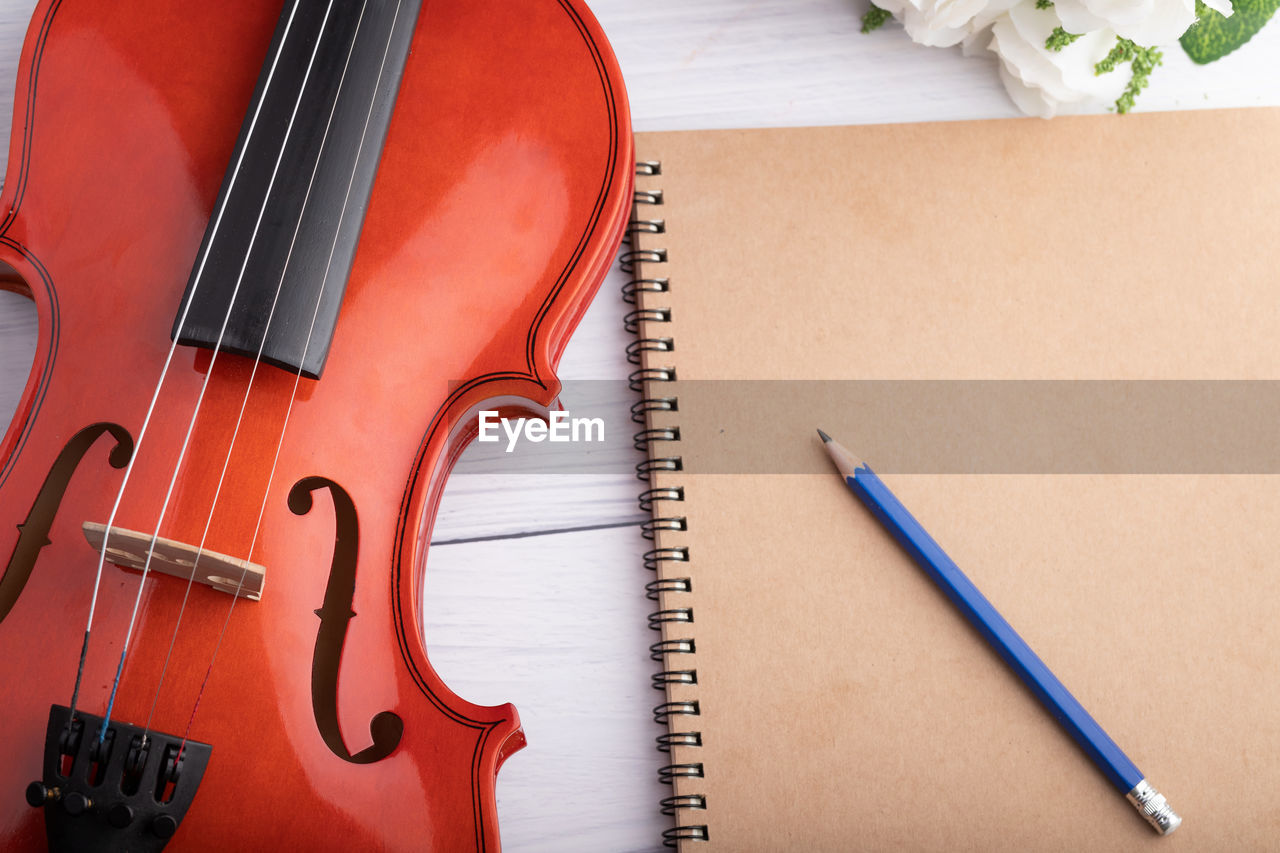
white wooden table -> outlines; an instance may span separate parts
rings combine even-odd
[[[646,581],[631,458],[592,474],[514,477],[467,472],[469,452],[451,480],[440,510],[428,567],[426,629],[432,662],[455,691],[478,703],[514,702],[520,711],[530,745],[505,764],[498,781],[500,819],[506,848],[517,851],[632,851],[656,849],[667,822],[655,805],[668,790],[658,785],[650,706],[661,700],[649,681]],[[895,24],[867,37],[857,33],[866,0],[596,0],[591,4],[611,39],[627,80],[637,130],[941,120],[1016,116],[997,78],[994,61],[913,45]],[[1280,25],[1275,22],[1242,51],[1214,65],[1196,68],[1174,47],[1138,104],[1144,110],[1280,104]],[[627,372],[618,272],[601,289],[561,362],[561,378],[622,380]],[[0,292],[0,422],[6,422],[26,378],[35,336],[34,318],[24,300]],[[0,150],[7,150],[16,63],[33,0],[0,0]],[[624,411],[617,411],[609,424],[631,426]],[[1208,151],[1191,169],[1212,164],[1214,152]]]

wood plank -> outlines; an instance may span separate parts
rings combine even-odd
[[[432,548],[425,585],[425,634],[431,661],[446,683],[462,696],[479,703],[515,702],[529,743],[504,765],[498,776],[499,818],[505,849],[524,851],[653,850],[669,822],[656,805],[670,790],[658,784],[655,771],[661,757],[652,740],[661,732],[648,711],[663,698],[648,685],[655,666],[645,649],[658,638],[647,628],[646,615],[651,608],[642,587],[652,576],[636,559],[644,541],[635,529],[613,529]]]

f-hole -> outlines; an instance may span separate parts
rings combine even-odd
[[[308,477],[296,482],[288,497],[289,508],[297,515],[306,515],[313,506],[312,492],[326,488],[332,497],[335,513],[335,540],[332,561],[322,607],[314,611],[320,620],[313,657],[312,676],[312,699],[315,721],[323,740],[333,753],[343,760],[358,764],[374,763],[387,757],[399,744],[403,731],[403,720],[393,712],[383,711],[373,716],[369,726],[372,744],[354,755],[348,750],[339,727],[337,713],[337,686],[338,670],[349,622],[356,615],[353,609],[358,543],[358,523],[353,501],[341,486],[324,477]]]
[[[71,478],[91,446],[105,433],[109,433],[117,442],[108,457],[109,464],[116,469],[124,468],[133,454],[134,440],[123,427],[117,424],[103,422],[85,427],[68,441],[53,464],[24,522],[18,525],[19,537],[0,582],[0,623],[6,618],[27,584],[40,550],[50,543],[48,534]]]

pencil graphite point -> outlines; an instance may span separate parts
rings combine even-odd
[[[823,431],[817,430],[824,443],[824,448],[842,477],[852,477],[861,462],[846,449]]]

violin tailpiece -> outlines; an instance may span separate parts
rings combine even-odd
[[[159,853],[178,829],[201,783],[213,749],[210,744],[113,720],[109,725],[100,717],[78,709],[73,716],[68,706],[52,705],[46,732],[42,778],[27,785],[26,800],[31,807],[43,809],[49,853]]]

